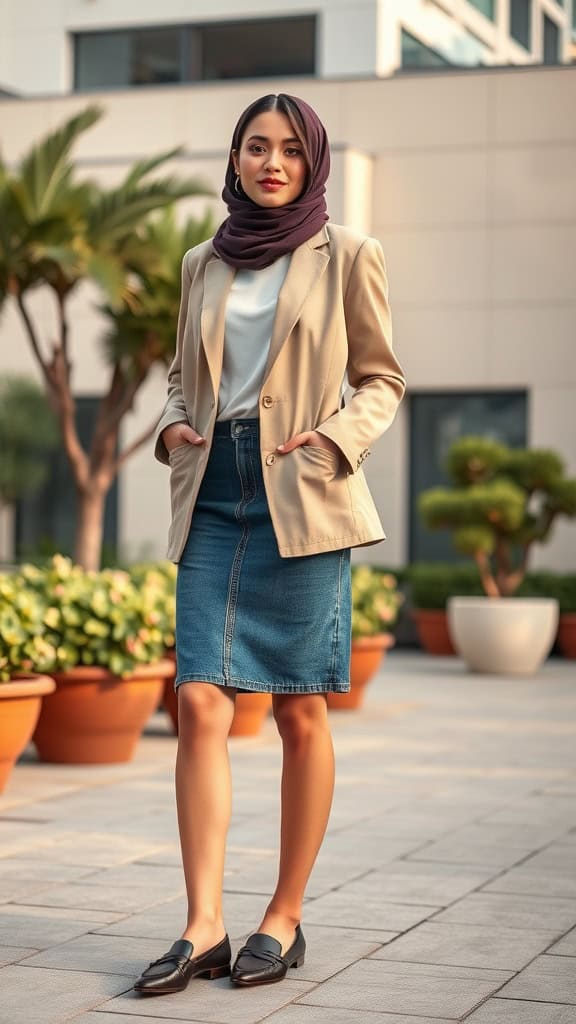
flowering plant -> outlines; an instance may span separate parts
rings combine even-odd
[[[46,568],[24,565],[20,574],[23,585],[35,594],[42,607],[42,621],[45,640],[55,652],[53,671],[62,671],[81,665],[103,667],[118,676],[129,675],[138,664],[149,664],[163,657],[165,645],[164,621],[160,609],[160,583],[158,579],[148,579],[137,585],[128,572],[121,570],[86,571],[61,555],[54,555]]]
[[[147,588],[159,617],[157,625],[163,635],[164,646],[168,649],[173,648],[175,644],[175,626],[176,586],[177,566],[168,560],[159,562],[143,562],[132,565],[130,569],[130,576],[136,586]]]
[[[393,574],[367,565],[352,565],[352,638],[371,636],[391,631],[397,620],[399,611],[404,598],[397,588],[397,579]]]
[[[46,638],[43,620],[44,604],[40,597],[19,576],[3,574],[0,577],[0,682],[8,681],[17,673],[50,672],[56,663],[56,651],[50,640]]]

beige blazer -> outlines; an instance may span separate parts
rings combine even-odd
[[[260,391],[260,455],[267,499],[280,556],[287,557],[378,543],[386,537],[361,467],[374,441],[391,425],[405,389],[404,374],[392,350],[388,289],[383,252],[377,240],[328,222],[318,233],[293,251],[286,278],[280,291],[267,363]],[[170,466],[171,520],[167,556],[178,563],[186,541],[197,496],[209,456],[215,423],[223,354],[226,299],[235,271],[216,254],[209,239],[185,253],[182,265],[182,286],[176,353],[168,374],[168,398],[157,429],[155,456]],[[316,429],[337,444],[341,454],[303,445],[283,455],[275,448],[297,433]],[[168,453],[160,434],[174,422],[187,422],[206,439],[205,445],[182,444]],[[354,391],[348,403],[341,407],[341,387],[345,372]]]

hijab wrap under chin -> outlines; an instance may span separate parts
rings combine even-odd
[[[238,269],[260,269],[269,265],[281,256],[292,251],[319,231],[323,224],[329,219],[325,199],[325,185],[330,169],[330,152],[326,131],[316,112],[303,99],[289,96],[300,112],[305,131],[305,139],[310,157],[310,166],[303,191],[298,198],[285,205],[275,208],[261,206],[248,197],[243,191],[239,193],[234,186],[236,177],[231,151],[241,149],[237,125],[234,131],[222,196],[230,214],[220,226],[213,239],[213,247],[225,262]]]

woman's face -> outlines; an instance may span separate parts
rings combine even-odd
[[[298,198],[304,187],[307,171],[307,166],[302,146],[297,139],[287,116],[275,109],[261,114],[252,119],[246,127],[239,151],[233,149],[232,156],[236,173],[240,175],[240,185],[248,197],[261,206],[275,208],[285,205]]]

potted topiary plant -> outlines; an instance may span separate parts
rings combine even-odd
[[[46,568],[23,566],[21,574],[27,586],[35,591],[44,605],[43,620],[46,640],[55,650],[55,691],[44,702],[33,738],[41,759],[61,763],[115,763],[130,760],[145,723],[157,705],[166,677],[174,673],[173,663],[163,658],[165,637],[158,627],[157,590],[151,583],[136,588],[128,573],[120,570],[85,571],[61,555],[55,555]]]
[[[525,577],[530,553],[535,543],[545,543],[556,520],[563,515],[571,518],[576,515],[576,480],[565,478],[563,460],[554,451],[511,449],[491,439],[480,437],[465,437],[454,443],[448,453],[447,467],[453,488],[436,488],[423,493],[419,500],[419,510],[428,527],[452,529],[457,550],[475,559],[485,597],[450,597],[448,604],[448,623],[455,646],[472,671],[530,674],[537,670],[550,651],[555,638],[558,619],[558,602],[552,598],[514,597]]]
[[[0,792],[2,792],[15,762],[29,742],[39,716],[43,697],[54,691],[56,683],[45,673],[50,671],[55,661],[55,650],[44,637],[43,606],[37,595],[16,576],[2,574],[0,578]]]
[[[392,632],[403,598],[397,587],[397,578],[391,573],[368,565],[356,564],[352,566],[352,637],[350,671],[350,691],[346,693],[329,693],[327,697],[329,709],[355,709],[362,705],[367,684],[377,671],[386,652],[395,642]]]

